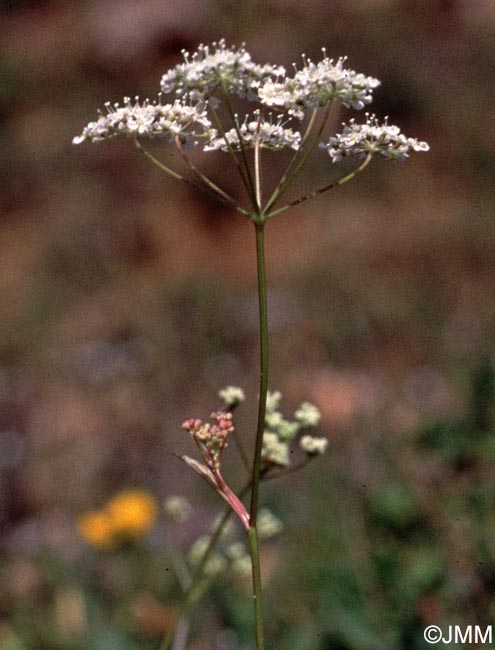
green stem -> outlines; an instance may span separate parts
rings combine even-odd
[[[264,245],[264,222],[255,222],[257,264],[259,313],[260,325],[260,385],[258,417],[255,450],[252,473],[252,479],[250,513],[250,527],[256,527],[259,493],[261,467],[262,461],[261,457],[265,422],[266,405],[268,386],[268,334],[267,301]]]
[[[366,168],[372,159],[373,154],[369,153],[363,162],[357,168],[347,175],[339,180],[331,183],[323,187],[309,193],[291,202],[280,208],[273,211],[266,215],[266,219],[270,219],[275,216],[284,212],[289,209],[330,190],[339,187],[352,179]]]
[[[134,143],[137,149],[154,164],[154,165],[174,178],[183,182],[201,192],[205,192],[224,203],[233,207],[239,212],[244,215],[249,215],[250,213],[241,208],[236,203],[233,199],[227,198],[211,186],[211,183],[205,183],[201,185],[190,180],[179,173],[171,169],[154,156],[134,137]]]
[[[196,173],[206,186],[210,188],[212,192],[216,194],[226,203],[245,216],[249,215],[250,213],[237,204],[236,200],[216,184],[199,169],[187,156],[184,151],[179,137],[175,136],[175,143],[178,151],[184,161],[194,173]]]
[[[263,625],[262,589],[259,550],[258,535],[256,527],[250,527],[247,532],[248,542],[250,551],[252,567],[253,593],[253,600],[255,616],[256,646],[257,650],[264,650]]]
[[[250,460],[239,435],[236,429],[232,435],[243,464],[245,469],[248,474],[252,473],[251,472]]]
[[[228,151],[238,171],[242,181],[247,191],[249,196],[251,197],[249,184],[244,171],[241,164],[236,155],[234,149],[226,135],[226,133],[215,109],[211,107],[212,114],[217,128],[219,132],[224,140]]]
[[[225,97],[227,109],[239,142],[240,151],[246,175],[248,188],[247,188],[252,205],[255,206],[256,202],[255,188],[248,160],[246,150],[239,127],[237,115],[235,114],[229,93],[224,82],[222,80],[222,87]]]
[[[282,176],[279,183],[273,192],[265,207],[265,212],[270,210],[271,208],[277,200],[287,181],[288,176],[299,157],[303,153],[305,145],[311,132],[317,115],[318,109],[314,109],[312,113],[298,149],[296,150]]]
[[[261,180],[260,157],[260,143],[258,137],[255,144],[254,154],[255,170],[255,196],[258,210],[262,209],[261,208]],[[259,121],[258,123],[258,130],[259,128]]]
[[[274,192],[268,203],[264,209],[265,213],[269,212],[271,208],[276,202],[280,200],[283,195],[315,149],[318,146],[319,140],[323,132],[331,111],[332,106],[332,102],[330,102],[326,110],[322,121],[317,133],[313,139],[308,149],[304,154],[302,158],[297,165],[293,172],[289,176],[289,172],[297,156],[294,157],[284,175],[279,185]],[[313,113],[310,122],[310,130],[305,133],[301,147],[305,143],[308,137],[314,121],[315,114]]]
[[[178,623],[183,619],[189,608],[201,591],[205,570],[212,551],[218,543],[232,511],[230,505],[225,511],[216,529],[211,536],[207,547],[204,552],[202,557],[193,574],[188,588],[185,593],[175,621],[170,627],[158,650],[169,650],[173,642]],[[241,494],[247,491],[248,485],[241,492]]]
[[[183,177],[180,173],[176,172],[167,166],[156,158],[146,149],[142,145],[137,138],[133,138],[136,148],[144,155],[155,165],[160,169],[170,175],[174,178],[178,180],[183,181],[197,189],[203,189],[195,183]]]

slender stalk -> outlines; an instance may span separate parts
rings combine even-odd
[[[134,137],[134,142],[137,149],[153,163],[157,167],[171,176],[176,179],[182,181],[200,191],[208,193],[210,196],[214,196],[219,201],[232,207],[237,211],[244,215],[248,215],[249,213],[235,203],[236,202],[225,193],[225,197],[219,192],[209,185],[213,183],[207,183],[203,181],[204,184],[199,184],[194,182],[168,167],[154,156]]]
[[[289,175],[290,168],[292,167],[292,161],[288,169],[285,173],[283,178],[274,192],[267,205],[265,207],[263,211],[268,212],[271,208],[283,195],[291,183],[297,175],[317,146],[329,118],[332,106],[332,102],[330,102],[326,110],[322,121],[318,130],[309,147],[297,165],[293,172]],[[303,140],[304,142],[309,136],[310,131],[307,130]],[[310,121],[311,129],[314,122],[314,112]],[[293,162],[296,162],[294,157]]]
[[[225,510],[220,520],[213,531],[208,544],[191,578],[190,582],[180,606],[176,619],[169,629],[160,646],[159,650],[169,650],[173,643],[175,632],[180,621],[183,619],[192,603],[201,595],[205,571],[210,556],[219,541],[227,523],[233,511],[229,504]],[[251,486],[251,480],[238,492],[238,498],[241,499],[247,494]],[[266,473],[263,469],[261,473],[261,478],[264,479]]]
[[[270,219],[275,216],[284,212],[290,208],[294,207],[308,200],[328,191],[344,184],[352,179],[367,167],[372,158],[373,154],[369,153],[361,165],[344,177],[323,187],[309,193],[291,202],[280,208],[269,213],[266,217],[266,219]]]
[[[261,113],[258,114],[258,124],[256,128],[256,140],[254,144],[254,179],[255,187],[256,209],[258,213],[261,213],[261,144],[260,140],[261,118]]]
[[[259,140],[256,140],[256,144],[254,146],[254,170],[256,186],[256,203],[259,211],[261,209],[261,185],[260,162],[260,144]],[[258,127],[259,129],[259,122]]]
[[[271,480],[291,474],[296,472],[305,467],[317,457],[315,456],[309,456],[304,460],[294,466],[281,469],[272,474],[267,473],[263,476],[263,480]]]
[[[265,211],[270,210],[271,206],[275,203],[281,190],[285,185],[289,174],[297,160],[303,151],[306,143],[313,128],[318,109],[314,109],[309,120],[300,144],[299,148],[295,151],[278,184],[267,203],[265,207]]]
[[[190,626],[188,619],[183,619],[178,626],[173,643],[172,650],[186,650]]]
[[[236,446],[242,461],[244,467],[247,473],[251,475],[251,467],[250,460],[247,453],[243,443],[236,429],[232,434]]]
[[[193,186],[197,189],[203,189],[195,183],[187,179],[177,172],[173,170],[160,161],[155,157],[141,144],[137,138],[134,138],[134,143],[138,150],[146,156],[152,163],[163,171],[175,178],[175,179],[183,181]]]
[[[211,536],[207,547],[204,552],[202,557],[193,574],[188,588],[185,593],[174,623],[170,627],[158,650],[169,650],[173,643],[176,630],[179,623],[184,617],[200,591],[206,567],[212,551],[218,543],[220,539],[226,524],[232,512],[230,505],[225,511],[217,527]],[[249,484],[241,492],[241,497],[249,488]]]
[[[196,173],[203,182],[206,185],[225,202],[232,206],[235,210],[246,216],[250,214],[249,212],[238,205],[237,201],[205,175],[188,157],[185,153],[179,138],[177,135],[175,138],[175,143],[178,151],[184,161],[194,173]]]
[[[249,196],[253,204],[255,204],[255,191],[254,184],[248,160],[246,150],[239,127],[237,116],[234,111],[230,96],[224,82],[222,82],[222,88],[225,96],[227,109],[238,139],[241,154],[247,179]]]
[[[174,572],[177,578],[179,584],[183,592],[186,592],[189,587],[191,583],[191,575],[187,565],[182,555],[176,552],[171,554],[171,561],[173,566]]]
[[[232,145],[226,135],[225,130],[219,118],[217,113],[213,107],[211,107],[212,115],[214,119],[216,126],[218,130],[225,142],[228,151],[237,169],[248,194],[251,198],[251,192],[247,178],[245,173]]]
[[[268,386],[268,334],[267,301],[264,244],[264,222],[255,222],[257,263],[260,330],[260,386],[258,416],[255,450],[252,473],[251,501],[250,508],[250,527],[256,527],[259,493],[261,466],[261,458],[265,421],[266,405]]]
[[[200,561],[188,583],[187,589],[184,590],[184,598],[181,604],[175,621],[171,626],[161,644],[159,650],[171,650],[176,633],[181,623],[186,616],[191,606],[204,592],[204,574],[207,563],[214,549],[218,543],[229,518],[233,512],[229,505],[224,512],[219,522],[217,523],[207,546]],[[280,470],[273,474],[269,474],[270,469],[264,468],[261,472],[261,480],[270,480],[279,478],[303,468],[312,461],[315,457],[310,457],[291,468]],[[239,499],[246,495],[251,485],[251,480],[249,483],[245,484],[238,494]],[[248,544],[250,543],[249,534],[254,535],[248,531]],[[258,598],[258,603],[261,603],[261,598]],[[182,582],[180,586],[184,586]]]
[[[252,569],[253,600],[255,617],[256,650],[264,650],[262,592],[257,521],[260,482],[262,477],[262,450],[265,420],[268,385],[268,334],[267,301],[264,243],[264,215],[260,213],[255,221],[256,245],[260,331],[260,385],[258,419],[251,485],[251,497],[249,523],[247,534],[251,557]]]
[[[253,599],[255,614],[256,650],[264,650],[263,621],[262,589],[259,551],[258,534],[256,527],[250,527],[247,532],[248,542],[250,551],[252,568],[253,592]]]

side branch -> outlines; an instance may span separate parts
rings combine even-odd
[[[214,197],[221,202],[235,208],[239,212],[245,216],[249,215],[249,212],[240,207],[233,199],[229,200],[211,188],[203,182],[203,184],[199,184],[185,177],[167,166],[150,153],[147,149],[146,150],[136,137],[134,139],[134,143],[137,149],[154,164],[154,165],[174,178],[183,182],[195,189]]]
[[[373,154],[369,153],[361,165],[352,172],[339,180],[331,183],[321,188],[306,194],[303,196],[268,214],[266,219],[269,219],[312,198],[314,198],[328,191],[344,184],[352,179],[367,167],[372,158]]]
[[[174,139],[177,148],[182,158],[188,166],[202,181],[209,189],[213,193],[222,199],[226,203],[245,216],[249,215],[249,212],[240,207],[233,197],[223,190],[203,173],[186,155],[184,151],[178,135]]]

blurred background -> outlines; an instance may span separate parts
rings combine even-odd
[[[155,96],[162,72],[181,61],[180,50],[225,36],[228,45],[245,42],[255,61],[291,65],[303,52],[317,60],[324,45],[332,56],[349,55],[349,67],[382,80],[371,108],[432,148],[401,165],[378,159],[359,179],[271,221],[267,230],[272,389],[283,391],[283,409],[289,416],[303,399],[317,404],[323,413],[320,431],[330,439],[329,453],[304,470],[266,486],[261,498],[284,523],[284,531],[263,546],[268,646],[299,650],[420,650],[426,625],[488,625],[495,616],[495,431],[494,427],[495,277],[495,5],[493,0],[244,0],[112,0],[0,2],[0,210],[0,649],[13,650],[155,650],[174,617],[181,596],[170,563],[206,531],[223,506],[173,454],[194,451],[180,424],[187,417],[205,417],[217,405],[217,390],[228,384],[242,385],[248,398],[236,417],[240,434],[249,440],[255,427],[258,370],[256,282],[253,233],[249,222],[159,173],[125,139],[74,148],[70,141],[107,101],[120,101],[126,95]],[[222,571],[191,621],[189,648],[209,650],[252,648],[250,581]],[[194,509],[186,523],[167,523],[161,511],[121,545],[81,530],[81,514],[98,509],[131,488],[160,505],[170,494],[188,496]],[[297,190],[314,189],[339,175],[327,156],[317,152]],[[237,184],[219,153],[205,161],[208,172],[235,193]],[[235,449],[230,449],[228,476],[236,487],[242,483]],[[180,163],[163,142],[152,150],[178,168]],[[334,123],[353,116],[343,110]]]

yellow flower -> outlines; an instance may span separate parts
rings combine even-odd
[[[136,490],[126,490],[117,495],[107,504],[106,511],[107,515],[112,523],[114,533],[118,535],[135,537],[146,533],[156,521],[158,514],[158,505],[154,498],[147,491],[135,489]]]
[[[158,505],[154,498],[147,491],[135,489],[121,492],[111,499],[103,509],[87,512],[81,515],[77,522],[77,529],[82,538],[89,544],[101,547],[107,547],[120,541],[142,536],[152,527],[158,516]]]
[[[88,543],[94,546],[110,546],[114,540],[114,529],[113,522],[104,511],[90,511],[81,515],[77,522],[77,529],[82,538]]]

